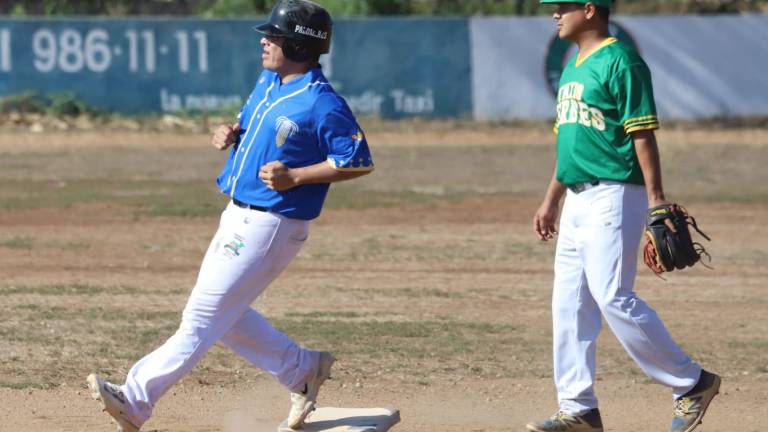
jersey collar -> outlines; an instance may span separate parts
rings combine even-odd
[[[614,43],[619,40],[614,37],[608,37],[603,41],[594,49],[585,56],[581,58],[581,53],[576,57],[575,67],[578,67],[591,56],[603,48]]]
[[[311,82],[316,81],[318,77],[322,77],[322,71],[320,66],[311,69],[301,76],[284,84],[281,84],[279,76],[276,75],[276,79],[280,90],[300,88],[310,83]]]

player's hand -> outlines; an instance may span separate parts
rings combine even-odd
[[[225,150],[235,143],[239,135],[241,128],[239,122],[232,125],[223,125],[219,126],[213,136],[212,141],[213,146],[219,150]]]
[[[552,239],[557,232],[555,224],[557,219],[558,211],[558,203],[551,204],[544,202],[534,215],[533,222],[533,230],[540,240],[545,241]]]
[[[296,186],[296,180],[291,169],[279,161],[273,161],[263,165],[259,171],[259,177],[266,185],[270,189],[278,191],[286,190]]]
[[[678,205],[674,203],[663,198],[649,198],[649,209],[651,209],[661,205],[670,205],[674,210]],[[673,233],[677,232],[676,228],[671,220],[672,219],[665,219],[665,224]]]

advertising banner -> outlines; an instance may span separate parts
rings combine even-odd
[[[227,110],[241,105],[253,86],[261,69],[260,35],[251,28],[263,18],[236,20],[142,19],[0,19],[0,96],[36,91],[46,94],[71,91],[75,97],[101,109],[128,114]],[[321,59],[326,75],[357,113],[395,118],[407,116],[452,117],[471,116],[470,70],[468,24],[466,19],[382,19],[338,20],[334,27],[332,52]]]

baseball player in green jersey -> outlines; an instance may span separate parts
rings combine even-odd
[[[553,238],[561,198],[566,195],[560,220],[556,251],[552,307],[553,315],[554,375],[560,410],[551,418],[526,425],[529,431],[545,432],[582,431],[604,431],[594,392],[596,344],[603,317],[626,350],[648,376],[672,389],[675,404],[671,432],[690,432],[698,425],[720,385],[720,377],[704,370],[687,356],[672,338],[653,309],[636,296],[634,289],[638,253],[647,208],[667,203],[662,187],[658,149],[653,131],[659,127],[649,69],[635,50],[609,35],[608,22],[612,0],[574,1],[540,0],[558,5],[553,16],[557,23],[559,37],[576,42],[580,53],[563,70],[557,97],[557,157],[555,171],[542,204],[533,218],[533,230],[544,241]]]

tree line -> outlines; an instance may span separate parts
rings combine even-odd
[[[217,17],[235,17],[253,15],[267,15],[276,0],[24,0],[10,1],[2,0],[0,4],[0,13],[7,16],[99,15],[108,16],[126,16],[149,15]],[[401,15],[434,16],[513,15],[549,15],[554,8],[550,5],[540,5],[538,0],[314,0],[324,5],[335,16],[378,16]],[[695,14],[757,12],[768,13],[768,0],[617,0],[614,11],[620,14]]]

